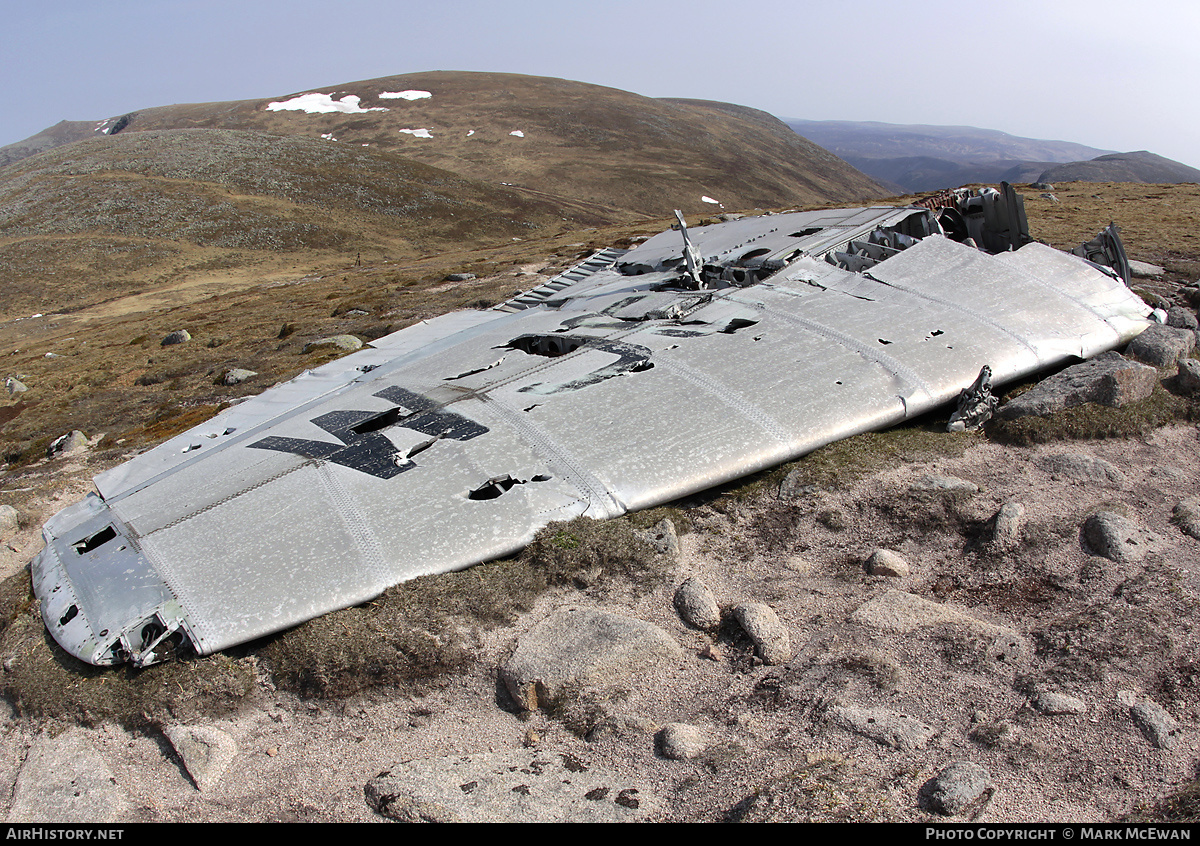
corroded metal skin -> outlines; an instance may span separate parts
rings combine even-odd
[[[832,441],[899,422],[954,400],[987,364],[996,385],[1121,345],[1146,327],[1149,310],[1118,278],[1095,265],[1036,243],[994,256],[942,236],[931,211],[881,207],[775,215],[689,229],[699,266],[687,261],[679,232],[663,232],[629,252],[610,250],[495,309],[445,315],[382,338],[370,348],[305,373],[96,478],[96,494],[58,514],[44,526],[45,548],[31,565],[48,630],[68,652],[92,664],[152,663],[180,650],[207,654],[370,599],[404,579],[458,569],[519,550],[546,523],[582,515],[603,518],[653,506],[795,458]]]

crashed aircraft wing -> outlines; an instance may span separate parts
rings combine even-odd
[[[44,526],[46,546],[32,564],[35,591],[50,633],[71,654],[93,664],[152,663],[174,650],[210,653],[370,599],[405,579],[457,569],[517,551],[546,523],[582,515],[604,518],[662,503],[803,455],[838,438],[892,425],[951,401],[988,365],[997,384],[1121,345],[1146,327],[1149,310],[1112,272],[1037,243],[994,255],[943,236],[934,214],[926,209],[881,207],[773,215],[692,229],[687,234],[702,267],[686,259],[679,232],[663,232],[630,251],[607,250],[540,287],[488,311],[457,312],[410,327],[250,400],[96,478],[99,493],[63,511]]]

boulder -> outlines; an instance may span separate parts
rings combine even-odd
[[[1156,367],[1175,367],[1180,360],[1188,356],[1195,347],[1196,339],[1194,330],[1167,325],[1153,324],[1130,342],[1126,350],[1127,354]]]
[[[47,448],[47,457],[50,458],[70,456],[85,451],[88,445],[88,438],[80,430],[74,430],[53,441]]]
[[[1173,306],[1167,310],[1167,326],[1186,329],[1194,332],[1200,328],[1200,324],[1194,311],[1180,306]]]
[[[709,746],[708,738],[700,729],[692,725],[680,723],[671,723],[659,730],[656,740],[663,756],[672,760],[690,760],[702,756]]]
[[[755,644],[756,653],[766,665],[784,664],[791,659],[792,653],[789,633],[776,614],[769,606],[763,603],[745,603],[735,607],[732,613],[737,622]]]
[[[228,734],[213,727],[205,726],[181,726],[169,727],[165,733],[198,790],[204,791],[217,784],[228,769],[237,753],[236,744]]]
[[[871,708],[835,706],[829,710],[829,718],[836,724],[847,730],[893,748],[904,750],[923,748],[936,733],[935,729],[908,715],[883,708]]]
[[[107,763],[91,745],[87,732],[81,729],[71,729],[55,737],[46,732],[35,739],[17,775],[8,820],[12,822],[35,823],[96,823],[125,821],[130,809],[125,789],[119,785]]]
[[[5,504],[0,506],[0,542],[8,541],[17,531],[19,527],[19,513],[13,506]]]
[[[521,637],[514,653],[500,668],[500,676],[515,701],[524,708],[531,710],[556,701],[566,692],[578,688],[606,689],[616,687],[633,678],[651,676],[650,668],[661,661],[680,661],[684,657],[681,648],[663,629],[646,622],[610,612],[589,609],[558,611]]]
[[[1165,268],[1146,262],[1135,260],[1129,260],[1128,262],[1132,275],[1136,278],[1160,279],[1165,273]]]
[[[1179,360],[1176,382],[1178,389],[1188,394],[1194,395],[1200,392],[1200,360],[1188,357]]]
[[[1152,540],[1152,535],[1129,519],[1115,512],[1102,511],[1089,516],[1082,526],[1081,537],[1085,550],[1118,563],[1133,563],[1141,560],[1149,550]]]
[[[899,553],[885,549],[876,549],[870,556],[865,564],[868,574],[897,578],[901,578],[910,575],[910,567],[908,563]]]
[[[1079,481],[1109,483],[1119,485],[1124,482],[1124,473],[1118,468],[1109,462],[1081,452],[1060,452],[1041,456],[1036,462],[1042,469],[1054,476],[1069,478]]]
[[[694,577],[688,579],[680,585],[674,596],[674,604],[681,618],[689,625],[702,630],[711,630],[719,626],[721,619],[720,608],[712,592],[701,579]]]
[[[965,761],[951,763],[929,783],[929,804],[935,812],[949,816],[975,816],[990,800],[995,791],[995,787],[987,770],[979,764]]]
[[[220,384],[227,386],[237,385],[259,374],[257,372],[239,368],[235,368],[228,371],[221,377]]]
[[[177,330],[169,333],[162,339],[160,344],[162,347],[184,343],[189,341],[193,338],[187,330]]]
[[[302,349],[303,353],[318,351],[326,352],[335,351],[355,351],[362,348],[364,342],[352,335],[336,335],[323,338],[306,343]]]
[[[1041,381],[1031,389],[1003,405],[997,414],[1004,419],[1014,419],[1027,416],[1045,417],[1063,409],[1091,402],[1111,407],[1121,407],[1149,397],[1158,381],[1158,372],[1156,368],[1127,360],[1118,353],[1110,351],[1085,362],[1075,365]]]

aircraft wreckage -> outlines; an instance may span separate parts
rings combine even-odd
[[[631,250],[607,249],[544,284],[490,310],[449,313],[379,339],[369,348],[302,374],[95,478],[96,494],[56,514],[44,527],[45,548],[30,565],[47,629],[68,652],[91,664],[151,664],[174,653],[211,653],[373,598],[399,582],[512,554],[530,542],[539,527],[580,515],[607,518],[675,499],[801,456],[837,439],[890,426],[953,401],[966,387],[986,394],[987,368],[997,384],[1125,344],[1149,324],[1150,309],[1128,289],[1128,267],[1113,226],[1072,255],[1029,240],[1020,198],[1007,185],[1002,192],[952,193],[944,208],[878,207],[777,214],[663,232]]]

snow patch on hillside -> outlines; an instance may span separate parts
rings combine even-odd
[[[379,99],[402,99],[411,101],[421,99],[432,98],[431,92],[419,90],[406,90],[397,92],[383,92],[379,94]]]
[[[417,138],[431,138],[433,137],[429,129],[425,128],[421,128],[419,129],[400,129],[399,132],[409,134]]]
[[[510,136],[513,136],[521,138],[525,137],[524,132],[520,130],[516,130],[509,132]]]
[[[301,111],[312,114],[329,113],[345,113],[350,114],[377,111],[388,111],[385,107],[362,108],[360,104],[361,98],[356,95],[345,95],[339,100],[334,100],[331,94],[313,93],[307,93],[285,101],[277,101],[269,103],[266,109],[270,111]]]

